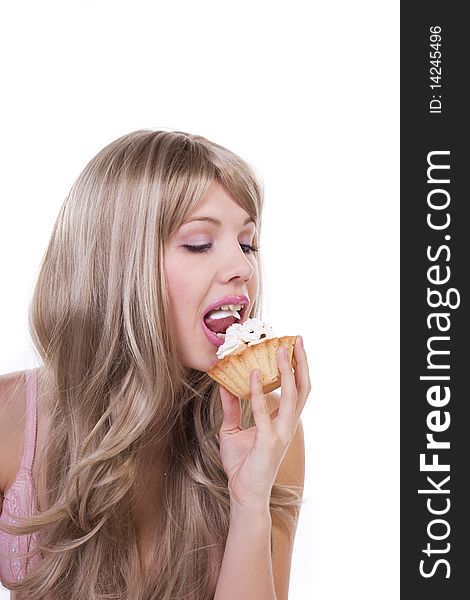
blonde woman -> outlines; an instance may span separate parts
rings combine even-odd
[[[251,401],[242,402],[206,374],[216,358],[216,346],[206,337],[201,322],[208,307],[231,296],[245,305],[240,318],[261,317],[261,284],[259,245],[263,199],[260,183],[246,162],[230,151],[202,137],[182,132],[139,130],[114,141],[93,158],[75,182],[59,213],[39,274],[30,308],[30,332],[44,366],[33,370],[6,374],[0,378],[0,486],[3,504],[0,522],[0,576],[13,598],[95,600],[109,598],[136,600],[287,600],[291,556],[304,482],[304,448],[300,415],[310,390],[309,368],[299,335],[294,351],[295,372],[283,356],[276,357],[282,377],[281,390],[264,396],[254,369],[250,374]]]

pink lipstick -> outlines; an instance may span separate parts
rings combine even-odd
[[[204,321],[205,316],[212,310],[219,308],[220,306],[232,304],[241,304],[242,308],[240,312],[240,323],[242,323],[250,302],[248,297],[244,295],[239,296],[232,295],[228,296],[225,296],[217,300],[205,309],[202,315],[201,320],[203,330],[207,338],[214,346],[219,347],[225,342],[225,334],[218,335],[208,329]]]

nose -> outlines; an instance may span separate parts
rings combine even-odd
[[[238,278],[247,281],[251,279],[255,271],[255,267],[250,261],[248,257],[249,255],[244,253],[241,246],[237,242],[225,250],[221,261],[221,267],[220,271],[222,279],[225,281],[229,281],[234,278]]]

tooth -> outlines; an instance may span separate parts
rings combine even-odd
[[[231,305],[223,305],[219,308],[223,310],[228,310],[230,306]]]

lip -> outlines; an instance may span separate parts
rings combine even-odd
[[[240,319],[239,323],[243,323],[245,315],[247,314],[250,302],[249,298],[244,295],[239,296],[226,296],[219,299],[205,309],[201,316],[201,320],[203,331],[210,342],[217,347],[219,347],[223,344],[225,340],[219,337],[207,328],[204,321],[204,317],[209,311],[226,304],[243,304],[242,308],[240,312]]]

